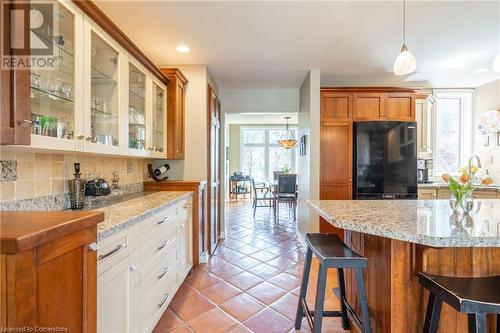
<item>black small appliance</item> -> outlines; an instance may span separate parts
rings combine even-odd
[[[417,139],[416,122],[384,121],[371,121],[369,122],[355,122],[354,128],[353,199],[417,199]]]

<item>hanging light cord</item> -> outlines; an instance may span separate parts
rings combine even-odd
[[[403,0],[403,45],[406,45],[406,2],[407,1]]]

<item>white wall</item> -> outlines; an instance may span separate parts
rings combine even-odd
[[[224,113],[245,113],[249,112],[254,113],[293,113],[299,111],[299,89],[220,89],[220,98],[222,102],[222,109]]]
[[[500,181],[500,147],[496,143],[496,137],[490,135],[490,145],[485,147],[483,137],[478,130],[479,120],[480,116],[484,113],[491,110],[500,110],[500,79],[476,88],[475,97],[474,122],[473,130],[474,138],[473,152],[481,157],[482,167],[488,170],[498,184]]]
[[[320,169],[319,165],[320,157],[320,70],[311,70],[303,82],[300,88],[300,105],[298,129],[298,137],[306,135],[306,155],[298,157],[298,178],[299,182],[298,187],[299,191],[298,216],[298,231],[299,237],[303,238],[306,232],[319,232],[319,220],[318,216],[313,210],[309,208],[307,201],[319,199],[319,175]]]

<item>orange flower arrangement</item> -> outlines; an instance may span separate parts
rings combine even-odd
[[[480,185],[489,185],[494,182],[492,178],[488,176],[484,177],[479,184],[475,183],[477,179],[476,174],[478,170],[477,166],[473,165],[470,169],[463,167],[460,169],[461,173],[458,180],[448,174],[443,174],[442,178],[447,184],[456,200],[457,207],[459,206],[464,199],[468,196]]]

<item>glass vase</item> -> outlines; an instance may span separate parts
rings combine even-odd
[[[468,214],[469,213],[473,210],[474,206],[474,201],[472,195],[472,193],[471,193],[467,195],[461,200],[460,205],[463,211]]]
[[[456,196],[452,193],[449,199],[449,205],[453,212],[456,213],[458,212],[461,207],[461,200],[455,197]]]

